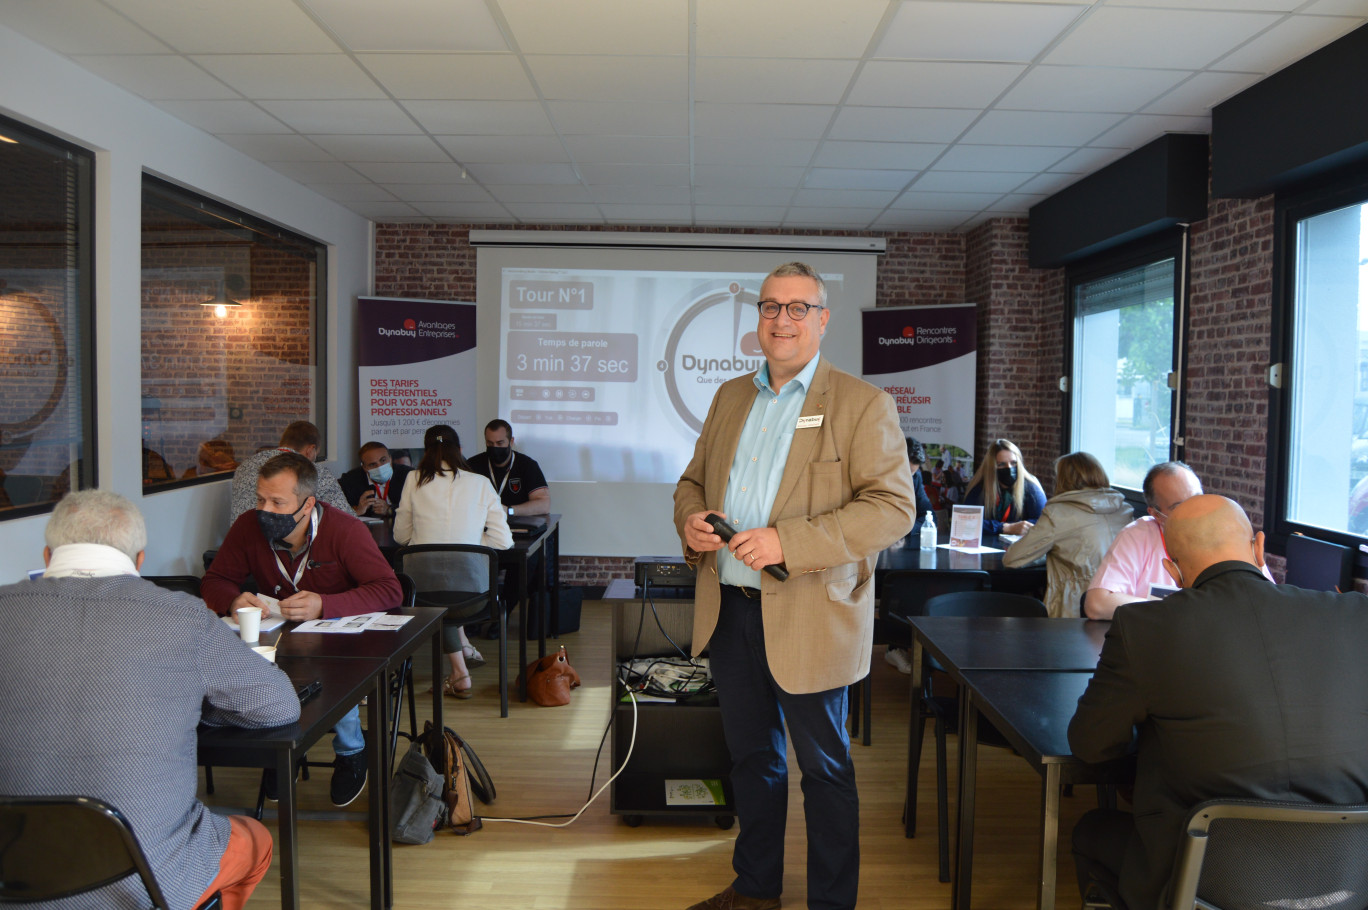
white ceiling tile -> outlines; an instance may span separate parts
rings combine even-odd
[[[1069,113],[1049,111],[1004,111],[994,110],[986,113],[965,135],[962,141],[968,144],[1031,145],[1058,144],[1084,145],[1116,125],[1125,117],[1121,114],[1087,113]]]
[[[1022,78],[995,106],[998,110],[1021,110],[1087,112],[1124,112],[1138,109],[1175,86],[1190,74],[1184,71],[1111,67],[1038,66],[1030,68]]]
[[[808,208],[795,208],[789,209],[782,226],[789,228],[819,229],[824,228],[865,228],[883,214],[883,209]]]
[[[770,207],[777,206],[786,207],[796,191],[791,187],[727,186],[699,186],[693,190],[693,199],[697,206],[761,206]]]
[[[344,204],[367,202],[389,202],[396,201],[396,197],[374,183],[341,183],[337,184],[321,183],[312,183],[309,188],[334,201]]]
[[[1024,72],[1025,67],[1017,64],[994,63],[874,61],[867,64],[857,79],[848,99],[849,104],[896,107],[983,108],[990,104]]]
[[[844,168],[870,168],[900,170],[917,170],[929,166],[947,147],[941,144],[902,142],[862,142],[830,140],[822,144],[815,161],[816,166]]]
[[[484,0],[404,0],[401,13],[393,7],[380,16],[372,4],[351,0],[308,0],[309,6],[352,51],[502,51],[508,48]]]
[[[357,60],[376,77],[393,97],[403,100],[463,100],[528,101],[536,99],[536,94],[517,58],[510,54],[362,54]]]
[[[564,140],[575,161],[580,164],[591,163],[685,165],[689,164],[689,143],[687,137],[662,137],[571,135]]]
[[[1089,147],[1074,151],[1048,167],[1048,172],[1074,175],[1087,174],[1099,169],[1123,157],[1133,149],[1126,148]]]
[[[565,203],[588,203],[592,202],[588,189],[581,184],[519,184],[501,185],[485,184],[486,188],[493,197],[503,203],[530,202]]]
[[[893,208],[902,209],[915,209],[923,211],[976,211],[984,209],[1000,199],[1003,194],[995,193],[954,193],[922,192],[915,188],[903,194],[893,203]]]
[[[580,224],[603,223],[604,219],[597,206],[590,204],[586,205],[551,203],[518,203],[507,205],[508,210],[517,218],[524,221],[546,223],[571,223]]]
[[[804,183],[804,187],[829,188],[900,190],[917,175],[918,171],[900,170],[845,169],[828,168],[813,168],[809,172]]]
[[[263,53],[299,54],[336,52],[340,47],[296,4],[270,0],[235,0],[231,3],[193,2],[169,2],[165,0],[105,0],[111,5],[182,54]]]
[[[888,6],[885,0],[751,0],[697,0],[697,52],[700,56],[824,58],[858,58],[864,55]]]
[[[437,202],[444,203],[493,202],[495,197],[484,188],[472,182],[455,184],[381,184],[382,188],[398,200],[418,204]]]
[[[834,104],[841,101],[857,65],[855,60],[723,58],[702,57],[696,61],[694,81],[694,100],[704,102],[737,103]]]
[[[1139,114],[1130,116],[1113,129],[1097,137],[1092,144],[1104,147],[1118,147],[1136,149],[1166,133],[1210,133],[1211,121],[1209,116],[1189,117]]]
[[[418,219],[422,214],[414,206],[401,202],[395,201],[393,202],[373,202],[355,203],[348,207],[367,218],[375,220],[400,219]]]
[[[954,141],[980,114],[979,109],[959,109],[864,107],[847,105],[841,108],[830,134],[831,139],[867,140],[905,142],[948,143]]]
[[[769,139],[814,139],[822,135],[830,121],[835,107],[816,105],[736,104],[697,103],[694,107],[694,127],[696,135],[726,138],[745,135]]]
[[[773,207],[741,205],[696,205],[694,209],[696,221],[700,224],[715,224],[761,226],[780,223],[787,210],[787,206],[777,206]]]
[[[557,101],[546,104],[561,134],[594,134],[650,136],[688,136],[688,105],[683,103],[602,102]]]
[[[481,163],[469,166],[469,173],[482,183],[495,184],[529,183],[538,184],[572,184],[581,182],[570,165],[564,164]]]
[[[792,204],[797,207],[820,207],[824,206],[858,208],[882,208],[890,204],[897,195],[896,191],[888,190],[815,189],[806,188],[798,190],[793,196]]]
[[[457,184],[462,182],[462,168],[459,164],[387,163],[355,163],[355,169],[370,180],[383,184],[409,184],[436,183]]]
[[[1275,72],[1284,66],[1286,61],[1299,59],[1315,51],[1361,25],[1364,19],[1297,16],[1282,21],[1215,63],[1215,68],[1263,74]],[[1368,12],[1367,6],[1362,12]]]
[[[449,162],[451,158],[431,137],[419,135],[313,135],[307,137],[336,159],[359,162],[418,163]]]
[[[98,0],[9,0],[3,4],[3,24],[36,42],[63,54],[155,54],[169,52],[170,48]]]
[[[156,101],[157,106],[190,125],[211,133],[287,133],[290,128],[261,108],[248,101],[217,100],[179,101]]]
[[[354,61],[342,54],[242,54],[238,55],[196,55],[190,59],[246,97],[257,99],[384,99],[384,93]]]
[[[1166,8],[1176,8],[1181,9],[1199,6],[1204,9],[1234,11],[1288,12],[1300,7],[1305,0],[1199,0],[1125,0],[1126,5],[1137,7]]]
[[[1212,108],[1254,84],[1260,77],[1254,74],[1217,72],[1210,71],[1198,73],[1143,109],[1145,113],[1188,115],[1209,113]]]
[[[302,162],[282,161],[269,163],[272,168],[290,178],[305,184],[320,183],[365,183],[369,180],[350,166],[342,163],[328,162]]]
[[[901,230],[921,232],[946,232],[958,230],[979,213],[973,212],[926,212],[890,209],[871,226],[875,229],[896,231]]]
[[[252,157],[262,161],[285,162],[314,162],[333,161],[333,157],[305,137],[293,134],[239,134],[219,133],[218,139]]]
[[[688,205],[615,204],[604,204],[599,206],[608,222],[672,224],[691,224],[693,219],[693,208]]]
[[[543,97],[549,100],[607,101],[662,101],[685,102],[689,97],[689,71],[687,57],[529,55],[526,59]]]
[[[1365,15],[1362,0],[1318,0],[1306,6],[1303,12],[1308,14],[1325,15],[1342,15],[1361,18]]]
[[[802,179],[805,172],[805,168],[795,167],[755,167],[711,165],[695,165],[694,170],[695,185],[701,188],[709,185],[723,187],[796,187]]]
[[[901,4],[876,53],[878,57],[949,60],[1031,61],[1089,8],[1087,4],[1057,4],[927,2]]]
[[[104,79],[144,98],[155,100],[239,99],[241,95],[182,56],[164,55],[149,55],[80,56],[75,58],[77,63]]]
[[[690,181],[690,168],[686,165],[662,165],[604,164],[588,163],[578,165],[582,177],[591,185],[603,184],[610,185],[688,186]]]
[[[553,135],[538,135],[534,136],[437,136],[437,142],[461,163],[569,163],[570,159],[559,138]]]
[[[656,186],[634,185],[630,186],[597,185],[593,187],[593,200],[602,205],[688,205],[691,201],[691,190],[689,186]]]
[[[961,144],[951,147],[935,166],[936,170],[963,171],[980,170],[1002,172],[1039,172],[1075,150],[1068,147],[1011,147],[995,145],[973,145]]]
[[[1276,21],[1276,15],[1260,13],[1237,13],[1184,9],[1159,10],[1100,6],[1046,55],[1042,62],[1053,64],[1165,68],[1195,70],[1204,68]]]
[[[451,101],[409,101],[403,105],[425,130],[437,135],[509,136],[553,133],[552,127],[540,103],[536,102]]]
[[[957,172],[934,170],[923,173],[913,187],[920,192],[979,192],[1002,193],[1013,190],[1022,185],[1025,177],[1022,173],[968,172]]]
[[[546,2],[542,0],[498,0],[498,5],[511,28],[516,45],[525,54],[680,55],[688,53],[688,0],[596,0],[592,3]]]
[[[412,205],[412,208],[430,217],[466,222],[513,221],[513,217],[504,206],[494,203],[470,202],[426,202]]]
[[[347,101],[333,100],[308,101],[300,100],[266,100],[260,102],[261,107],[301,133],[335,134],[352,133],[380,134],[385,133],[413,133],[416,126],[399,105],[392,101],[366,100]]]
[[[1030,208],[1048,198],[1048,195],[1018,194],[1010,194],[984,209],[989,212],[1000,214],[1008,214],[1026,217]]]
[[[1035,176],[1023,182],[1017,188],[1018,194],[1023,193],[1041,195],[1047,197],[1064,189],[1077,180],[1076,175],[1047,173]]]
[[[699,136],[694,142],[694,160],[695,164],[805,166],[810,162],[818,144],[815,140],[778,140],[743,138],[720,138]]]

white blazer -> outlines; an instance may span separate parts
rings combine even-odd
[[[487,477],[464,471],[448,469],[447,473],[434,476],[429,482],[420,486],[418,469],[411,471],[406,479],[393,530],[394,540],[401,545],[446,543],[477,544],[500,550],[508,549],[513,543],[504,508]]]

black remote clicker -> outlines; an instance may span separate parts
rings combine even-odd
[[[720,536],[724,543],[729,542],[738,531],[728,523],[723,516],[712,512],[705,519],[713,528],[715,532]],[[788,580],[789,574],[781,565],[768,565],[762,570],[781,582]]]

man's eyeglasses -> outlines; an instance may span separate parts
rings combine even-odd
[[[786,309],[789,317],[797,322],[803,320],[811,309],[826,309],[822,306],[799,301],[784,303],[772,300],[762,300],[756,303],[762,317],[770,319],[777,318],[781,309]]]

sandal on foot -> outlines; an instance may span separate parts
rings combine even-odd
[[[469,669],[475,669],[480,668],[486,665],[486,660],[478,650],[472,645],[465,645],[462,649],[464,660]]]
[[[446,679],[443,685],[443,695],[453,697],[459,699],[469,699],[473,697],[473,687],[457,688],[456,683],[463,680],[470,680],[469,674],[459,677],[453,676]]]

